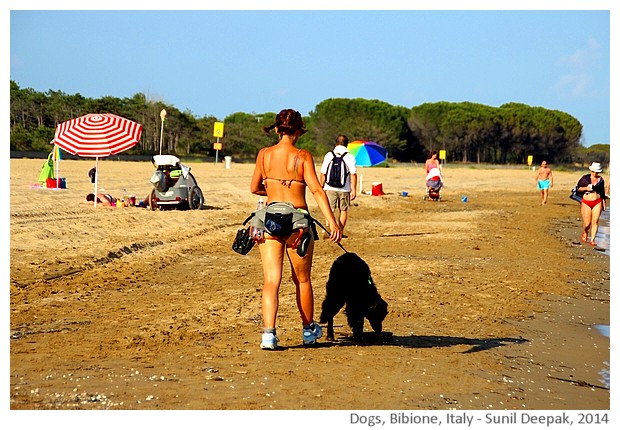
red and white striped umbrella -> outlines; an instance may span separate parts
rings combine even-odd
[[[62,123],[58,125],[55,132],[54,143],[69,153],[83,157],[92,157],[96,159],[95,176],[94,206],[97,202],[98,176],[98,170],[97,166],[99,157],[105,157],[122,152],[136,145],[140,139],[142,131],[142,125],[122,117],[108,113],[101,114],[88,114]]]
[[[104,113],[106,114],[88,114],[62,123],[57,126],[53,142],[71,154],[86,157],[104,157],[122,152],[136,145],[140,138],[142,131],[142,125],[114,114]]]

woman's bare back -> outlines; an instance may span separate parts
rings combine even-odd
[[[305,198],[306,184],[304,178],[304,163],[306,159],[306,151],[298,149],[293,146],[288,147],[277,145],[263,150],[262,149],[261,166],[263,179],[268,198],[268,203],[278,201],[292,203],[295,207],[307,209],[307,204]]]

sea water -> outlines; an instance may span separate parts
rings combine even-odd
[[[610,363],[606,360],[603,364],[603,369],[598,372],[599,376],[600,376],[599,380],[606,388],[610,389]],[[594,326],[603,336],[610,337],[610,325],[596,325]]]
[[[599,380],[605,387],[610,388],[610,362],[606,361],[602,363],[604,365],[603,369],[599,371],[600,378]],[[603,336],[610,337],[610,325],[596,325],[595,327]]]
[[[607,337],[611,336],[610,335],[610,326],[608,325],[595,325],[596,329],[603,335]]]
[[[599,222],[599,226],[595,240],[597,244],[596,250],[610,257],[610,223],[611,213],[610,206],[607,206],[606,210],[602,212]],[[606,366],[599,372],[600,378],[599,380],[605,387],[610,388],[610,363],[605,361],[602,365]],[[603,336],[610,337],[610,325],[596,325],[595,327]]]
[[[601,216],[599,220],[599,225],[595,241],[597,244],[597,250],[602,253],[609,256],[610,254],[610,212],[611,214],[610,206],[607,206],[606,210],[602,212]]]

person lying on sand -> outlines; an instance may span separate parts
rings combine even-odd
[[[112,196],[110,194],[104,193],[98,193],[97,196],[97,204],[101,204],[104,206],[114,206],[116,199]],[[86,197],[86,201],[82,203],[87,204],[93,204],[94,200],[94,195],[93,193],[89,193]]]

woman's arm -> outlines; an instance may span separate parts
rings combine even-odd
[[[590,186],[589,175],[585,175],[578,181],[577,186],[577,193],[582,196],[584,192],[589,190],[588,189],[589,184]]]
[[[607,198],[606,194],[606,190],[605,183],[604,179],[601,177],[597,183],[593,186],[593,190],[599,194],[599,196],[605,200]]]
[[[254,171],[251,182],[251,192],[257,195],[266,196],[267,194],[264,184],[263,179],[263,175],[260,166],[262,166],[262,162],[264,154],[264,147],[258,153]]]

